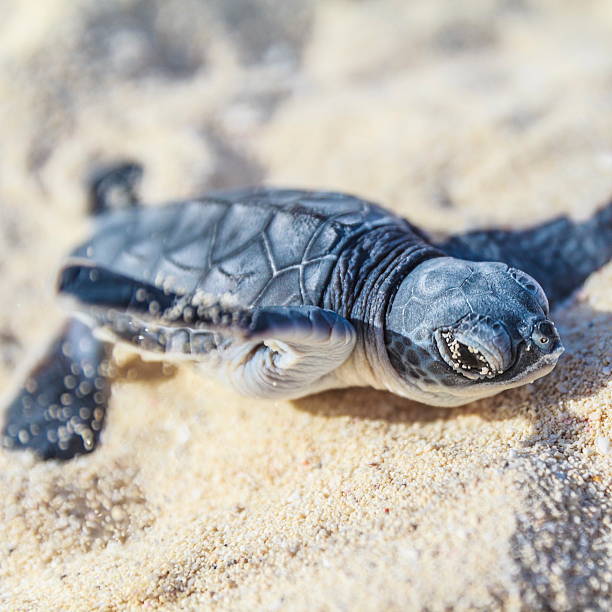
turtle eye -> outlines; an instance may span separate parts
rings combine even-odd
[[[555,327],[551,321],[546,320],[540,322],[535,325],[531,336],[532,340],[537,347],[545,353],[550,353],[556,346],[556,341],[559,337]]]
[[[542,288],[538,282],[526,273],[520,270],[511,267],[508,271],[515,281],[524,289],[533,295],[545,314],[549,314],[549,305],[548,300]]]

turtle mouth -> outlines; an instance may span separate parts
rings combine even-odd
[[[511,340],[509,336],[501,323],[490,321],[488,317],[469,317],[452,326],[440,328],[435,331],[434,335],[438,350],[442,358],[453,370],[467,379],[475,381],[495,378],[509,368],[512,362]]]

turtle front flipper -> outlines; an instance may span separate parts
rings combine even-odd
[[[327,376],[344,363],[353,351],[356,340],[356,330],[350,322],[335,312],[314,306],[285,306],[245,309],[217,302],[206,305],[198,305],[197,301],[179,301],[168,315],[172,326],[186,323],[183,312],[188,311],[189,328],[177,328],[184,333],[185,342],[196,356],[200,352],[197,346],[199,333],[213,334],[216,353],[214,364],[218,377],[243,395],[262,398],[293,399],[329,388]],[[210,362],[203,361],[203,368],[210,369]]]
[[[249,321],[243,319],[240,324],[231,323],[224,328],[234,337],[234,341],[219,352],[223,359],[220,372],[221,378],[227,380],[240,394],[264,398],[292,399],[323,390],[328,387],[323,382],[326,376],[342,365],[353,351],[356,340],[356,331],[349,321],[332,311],[312,306],[262,307],[253,311]],[[239,322],[241,317],[232,317]]]
[[[3,445],[9,448],[31,449],[43,459],[70,459],[76,455],[91,452],[96,446],[104,420],[109,393],[109,382],[105,375],[107,354],[107,347],[94,337],[90,328],[76,319],[70,319],[43,357],[34,367],[8,406],[3,434]]]
[[[203,361],[205,367],[211,367],[210,357],[215,357],[214,366],[222,377],[240,392],[247,395],[261,397],[293,398],[309,394],[320,388],[320,380],[337,368],[348,358],[354,348],[356,333],[351,323],[336,313],[314,306],[287,306],[244,308],[202,293],[177,295],[159,288],[121,275],[101,267],[74,263],[65,267],[60,276],[59,288],[61,293],[76,298],[83,309],[118,340],[127,342],[141,349]]]
[[[475,231],[453,236],[438,246],[451,256],[476,261],[500,261],[528,273],[542,285],[551,304],[561,301],[578,288],[590,274],[612,259],[612,203],[609,203],[584,222],[578,222],[562,217],[530,229],[517,231],[491,230]]]

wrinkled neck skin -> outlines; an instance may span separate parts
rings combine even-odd
[[[379,227],[357,237],[340,255],[331,277],[328,291],[325,295],[323,306],[337,312],[349,320],[357,330],[357,342],[352,355],[334,374],[335,386],[369,386],[390,391],[396,394],[426,402],[431,395],[416,388],[407,388],[390,363],[385,343],[384,332],[387,311],[402,280],[418,265],[428,259],[444,256],[443,252],[430,245],[406,224],[406,227],[395,225]]]

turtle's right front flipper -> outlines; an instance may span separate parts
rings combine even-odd
[[[212,319],[218,319],[220,324],[210,320],[205,309],[201,312],[200,321],[204,328],[223,331],[236,339],[226,352],[223,378],[244,395],[265,398],[293,399],[329,388],[325,383],[326,377],[343,364],[353,351],[356,340],[356,330],[350,322],[335,312],[314,306],[303,305],[256,308],[245,321],[240,311],[234,312],[230,309],[218,309],[215,305],[208,309],[214,312]]]
[[[76,455],[91,452],[97,443],[104,420],[109,393],[109,382],[106,375],[107,347],[94,337],[90,328],[76,319],[70,319],[43,357],[34,367],[8,406],[3,434],[4,447],[31,449],[43,459],[70,459]]]
[[[541,284],[552,304],[563,300],[579,287],[589,275],[612,259],[612,203],[609,203],[583,222],[575,222],[565,217],[525,230],[479,230],[449,237],[444,243],[437,245],[451,256],[476,261],[501,261],[528,273]]]

